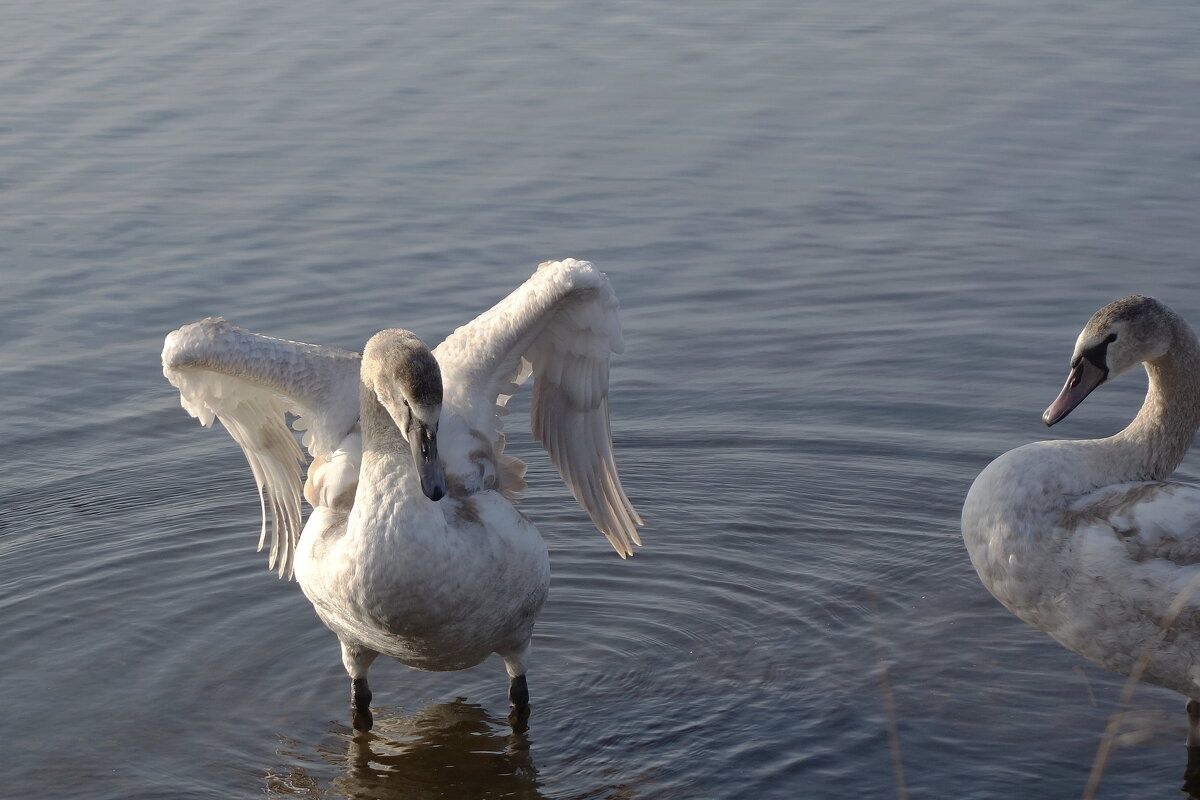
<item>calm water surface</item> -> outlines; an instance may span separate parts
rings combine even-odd
[[[7,7],[0,28],[0,427],[7,454],[0,498],[0,787],[11,798],[766,798],[1078,796],[1122,683],[1009,616],[980,586],[960,541],[957,515],[973,476],[998,453],[1046,435],[1038,415],[1060,387],[1075,334],[1094,308],[1125,293],[1155,293],[1199,325],[1200,7],[1188,2],[637,3],[449,3],[426,7],[366,2],[45,2]],[[426,674],[381,661],[373,672],[378,727],[370,737],[352,737],[339,650],[294,584],[278,581],[254,551],[259,513],[250,473],[232,440],[189,419],[158,369],[162,335],[181,324],[218,313],[252,330],[357,349],[376,329],[403,324],[433,343],[520,283],[543,258],[586,257],[608,272],[622,301],[628,352],[613,362],[613,428],[625,485],[647,521],[645,549],[622,563],[576,508],[514,415],[512,447],[533,465],[526,510],[550,545],[555,585],[535,637],[532,727],[521,737],[506,726],[505,676],[497,659],[462,673]],[[1183,769],[1181,698],[1147,686],[1138,691],[1101,797],[1173,797]],[[1054,435],[1106,436],[1132,416],[1145,383],[1134,377],[1102,390]],[[892,769],[888,724],[894,723],[904,777]]]

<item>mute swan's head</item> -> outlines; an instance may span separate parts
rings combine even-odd
[[[1172,341],[1177,317],[1169,308],[1155,298],[1143,296],[1131,296],[1112,302],[1094,313],[1078,337],[1071,362],[1071,371],[1061,392],[1042,416],[1047,427],[1063,419],[1099,385],[1128,371],[1139,364],[1159,357],[1166,353]]]
[[[409,445],[424,494],[431,500],[438,501],[446,493],[446,479],[438,456],[437,434],[443,391],[440,367],[430,351],[412,332],[401,329],[390,329],[379,332],[368,341],[363,352],[362,375],[363,383],[370,387]]]

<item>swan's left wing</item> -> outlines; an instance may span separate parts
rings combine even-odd
[[[443,419],[449,410],[461,416],[474,431],[485,437],[494,453],[502,460],[503,439],[499,417],[507,400],[528,377],[533,376],[532,429],[573,494],[621,557],[632,555],[632,545],[641,543],[636,527],[643,523],[622,487],[613,452],[608,409],[609,355],[624,349],[618,315],[619,304],[606,276],[586,261],[568,260],[542,263],[532,277],[495,306],[455,332],[434,350],[444,377]],[[509,491],[521,472],[500,462],[500,488]],[[464,467],[458,475],[470,474]]]
[[[266,507],[269,499],[273,519],[270,564],[281,576],[292,573],[294,551],[301,532],[300,500],[305,460],[287,424],[286,412],[298,416],[292,426],[304,431],[303,444],[324,466],[359,421],[359,354],[337,348],[306,344],[256,334],[230,325],[222,318],[210,318],[180,328],[167,336],[162,355],[164,376],[180,391],[182,407],[208,427],[217,417],[243,450],[256,481],[264,514],[258,549],[262,550],[266,535]],[[317,485],[310,501],[318,494],[339,494],[341,489],[327,490]]]
[[[1122,544],[1129,558],[1136,563],[1145,564],[1158,560],[1180,567],[1200,564],[1200,487],[1181,483],[1160,481],[1121,484],[1102,488],[1078,499],[1070,506],[1064,519],[1068,528],[1093,527],[1098,523]]]

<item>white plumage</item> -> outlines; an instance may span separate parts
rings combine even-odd
[[[533,622],[547,595],[550,564],[540,534],[511,504],[524,488],[524,463],[505,454],[499,414],[516,389],[533,375],[532,428],[569,488],[621,557],[631,555],[642,522],[622,488],[612,449],[608,411],[609,354],[622,349],[617,300],[605,276],[589,263],[570,259],[542,264],[530,279],[491,309],[455,331],[431,353],[406,331],[385,331],[372,339],[363,354],[256,335],[211,318],[181,328],[167,336],[163,354],[164,375],[180,390],[182,406],[207,426],[217,417],[243,449],[263,498],[263,547],[268,505],[273,519],[270,564],[283,575],[293,573],[323,621],[338,635],[354,686],[355,726],[370,727],[366,671],[381,652],[419,669],[440,670],[467,668],[495,652],[503,656],[511,678],[510,696],[517,707],[526,699],[524,675]],[[305,460],[286,424],[285,412],[293,413],[312,461],[306,482],[302,479]],[[300,494],[314,507],[301,530]]]
[[[1014,614],[1071,649],[1121,674],[1129,674],[1141,658],[1143,679],[1200,699],[1200,488],[1166,480],[1185,455],[1200,424],[1200,344],[1186,323],[1157,299],[1130,296],[1097,310],[1077,340],[1067,384],[1043,417],[1048,425],[1060,421],[1097,386],[1143,362],[1150,379],[1146,399],[1136,418],[1123,431],[1106,439],[1039,442],[1023,446],[996,458],[976,479],[963,506],[962,527],[966,547],[984,585]],[[1188,703],[1192,730],[1188,744],[1199,744],[1200,705]]]

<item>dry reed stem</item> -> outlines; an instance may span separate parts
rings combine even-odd
[[[896,791],[897,800],[908,800],[902,760],[895,699],[892,689],[887,661],[884,654],[883,638],[878,627],[878,598],[872,593],[868,593],[869,602],[876,624],[875,629],[876,651],[882,708],[885,715],[885,726],[888,734],[890,757]]]
[[[1200,583],[1200,573],[1176,595],[1159,625],[1159,631],[1155,640],[1145,648],[1131,670],[1120,695],[1116,706],[1111,714],[1096,755],[1081,800],[1094,800],[1103,773],[1113,748],[1117,730],[1120,724],[1121,715],[1129,703],[1142,675],[1152,659],[1157,646],[1165,636]]]
[[[908,795],[906,789],[899,737],[896,709],[894,697],[891,687],[887,663],[880,649],[879,654],[879,672],[880,688],[889,742],[890,757],[898,800],[907,800]]]

